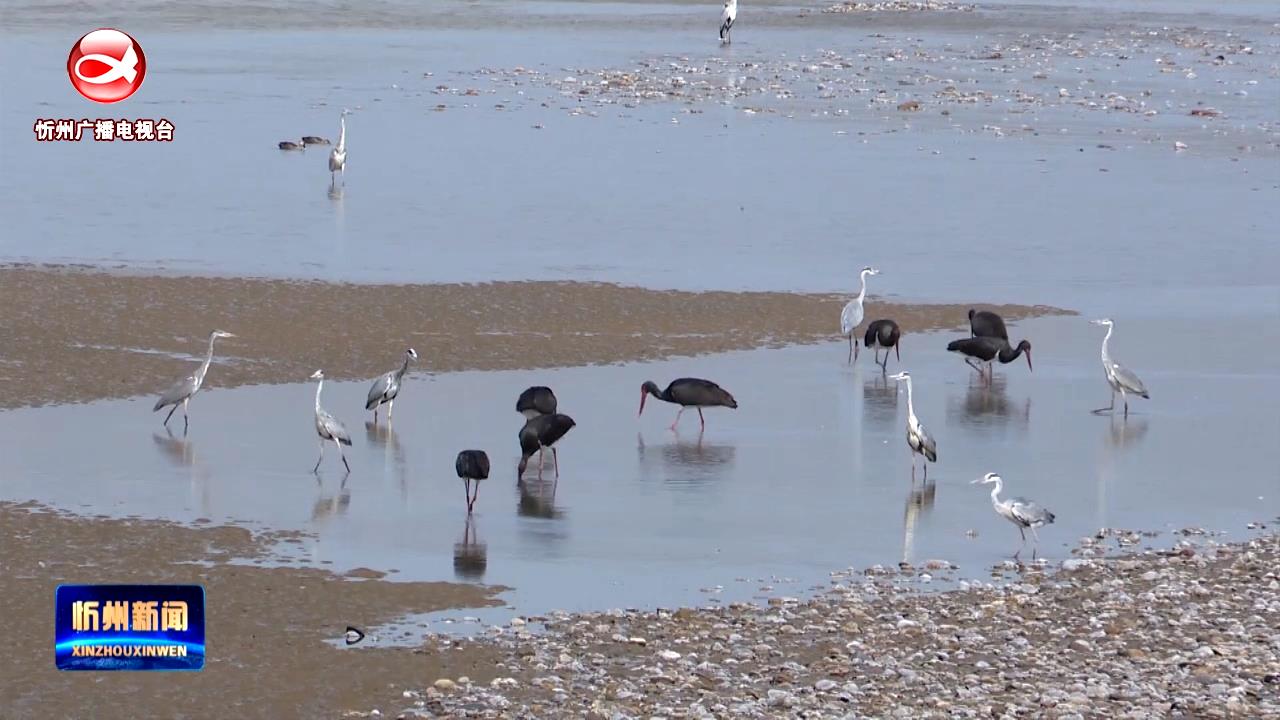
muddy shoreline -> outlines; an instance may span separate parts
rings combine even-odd
[[[272,559],[272,544],[306,542],[305,536],[253,533],[239,526],[189,527],[163,521],[80,518],[30,504],[0,503],[3,551],[0,555],[0,615],[24,620],[11,623],[6,633],[10,661],[0,665],[3,717],[204,717],[210,714],[244,717],[335,717],[344,708],[361,707],[393,686],[409,687],[446,669],[479,678],[492,677],[492,655],[482,650],[465,653],[403,648],[349,651],[330,642],[343,636],[347,624],[368,628],[408,613],[500,604],[493,597],[501,589],[454,583],[405,583],[384,581],[379,572],[355,571],[344,577],[320,568],[252,565]],[[207,590],[209,658],[200,673],[81,673],[56,671],[53,660],[52,596],[58,583],[201,583]]]
[[[540,368],[638,361],[838,339],[838,314],[849,296],[766,292],[703,292],[659,291],[597,283],[530,282],[442,285],[364,285],[260,279],[135,275],[66,268],[0,267],[0,304],[9,309],[0,326],[0,409],[157,394],[203,358],[208,332],[216,327],[239,335],[220,342],[204,389],[303,381],[318,367],[334,380],[367,379],[393,368],[408,345],[421,355],[414,372]],[[906,304],[870,295],[866,318],[892,317],[907,333],[964,326],[970,304]],[[1009,320],[1069,311],[1043,306],[994,306]]]

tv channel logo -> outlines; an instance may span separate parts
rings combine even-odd
[[[100,103],[114,103],[129,98],[141,85],[146,75],[146,59],[141,47],[133,37],[119,30],[110,28],[100,28],[85,35],[72,46],[67,63],[67,70],[72,86],[85,98]]]
[[[57,669],[74,671],[153,670],[180,670],[197,671],[203,669],[205,656],[205,592],[201,585],[68,585],[59,585],[55,593],[55,656]]]

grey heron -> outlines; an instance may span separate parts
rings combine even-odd
[[[320,443],[320,455],[312,472],[316,474],[322,461],[326,441],[333,441],[339,450],[344,466],[349,474],[350,467],[345,457],[345,453],[342,448],[343,445],[352,445],[351,437],[343,424],[322,408],[320,400],[323,383],[325,378],[323,370],[318,369],[309,377],[318,381],[315,400],[315,425]]]
[[[1030,342],[1024,339],[1015,347],[1011,347],[1008,341],[996,337],[978,336],[953,341],[946,346],[949,352],[958,352],[966,356],[965,362],[990,384],[993,370],[993,363],[996,359],[1003,364],[1008,364],[1025,353],[1029,370],[1033,370]],[[986,371],[980,366],[974,360],[986,363]]]
[[[862,322],[864,315],[864,302],[866,291],[866,280],[868,276],[873,276],[880,273],[877,269],[867,266],[860,271],[860,281],[861,285],[859,293],[856,297],[844,306],[841,315],[841,334],[848,338],[850,350],[849,362],[855,362],[858,354],[858,346],[854,337],[857,326]]]
[[[383,374],[373,382],[368,393],[365,408],[374,412],[374,425],[377,421],[378,408],[385,403],[388,407],[387,421],[391,422],[394,402],[401,388],[403,378],[407,371],[411,361],[418,359],[418,355],[413,348],[408,348],[405,353],[401,367]]]
[[[1009,337],[1007,329],[1001,316],[991,311],[980,311],[971,308],[968,312],[972,337],[987,337],[1003,339],[1008,343]]]
[[[177,381],[162,393],[153,407],[153,413],[167,406],[173,405],[164,422],[165,427],[180,403],[184,412],[184,435],[188,428],[188,407],[190,399],[201,389],[212,359],[215,340],[221,338],[231,338],[236,336],[231,333],[219,330],[214,330],[209,334],[207,356],[201,365],[192,374]]]
[[[900,362],[899,343],[901,332],[899,325],[891,319],[880,319],[870,323],[865,334],[864,341],[865,346],[873,348],[875,362],[881,366],[887,372],[888,350],[892,348]],[[880,362],[878,353],[883,348],[886,352],[883,363]]]
[[[556,413],[558,402],[556,396],[550,388],[545,386],[532,386],[523,391],[517,399],[516,410],[528,419],[542,415]]]
[[[343,108],[340,118],[340,133],[337,143],[330,152],[328,165],[331,172],[331,185],[336,184],[335,173],[342,173],[343,177],[343,184],[345,185],[346,135],[345,118],[349,111]]]
[[[1055,514],[1024,498],[1014,497],[1003,501],[998,497],[1003,487],[1003,480],[998,474],[989,472],[982,477],[974,480],[969,484],[994,484],[991,494],[992,506],[996,513],[1018,527],[1025,546],[1025,530],[1030,529],[1033,536],[1033,560],[1035,555],[1038,538],[1036,528],[1053,523],[1055,519]],[[1021,546],[1014,556],[1015,560],[1022,550]]]
[[[488,478],[490,470],[490,462],[486,453],[481,450],[463,450],[458,453],[455,463],[455,469],[459,478],[464,480],[466,493],[467,510],[470,515],[477,497],[480,481]],[[473,495],[471,489],[472,481],[475,481],[475,494]]]
[[[915,458],[917,454],[922,455],[926,461],[924,465],[924,481],[927,482],[927,472],[928,462],[937,462],[936,442],[921,423],[914,412],[911,375],[905,370],[888,378],[901,382],[905,382],[908,402],[907,442],[912,452],[912,478],[914,483],[916,462]]]
[[[556,478],[559,474],[558,454],[554,445],[577,424],[567,415],[556,413],[534,417],[527,421],[520,431],[518,436],[522,454],[517,470],[517,481],[522,479],[529,459],[536,452],[539,456],[538,478],[541,479],[544,462],[545,449],[551,447],[555,464]]]
[[[731,44],[731,28],[736,20],[737,12],[737,0],[725,0],[723,7],[719,33],[722,44]]]
[[[1150,400],[1149,394],[1143,383],[1135,373],[1111,359],[1109,352],[1109,341],[1113,332],[1114,324],[1113,320],[1105,318],[1091,321],[1093,324],[1107,326],[1107,332],[1103,340],[1101,350],[1101,358],[1104,371],[1107,381],[1112,389],[1110,406],[1103,408],[1099,408],[1091,411],[1096,414],[1114,411],[1116,391],[1121,394],[1124,405],[1124,417],[1128,416],[1128,405],[1127,398],[1130,393]]]
[[[733,396],[715,383],[704,379],[694,378],[680,378],[671,382],[665,390],[660,391],[655,382],[647,381],[641,386],[641,402],[638,416],[642,414],[648,394],[661,400],[682,406],[669,429],[675,430],[684,409],[688,407],[696,407],[700,418],[701,426],[705,430],[705,420],[701,408],[722,406],[735,409],[739,406]]]

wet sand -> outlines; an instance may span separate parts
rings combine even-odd
[[[0,326],[0,409],[156,394],[185,373],[206,352],[208,332],[216,327],[239,335],[219,342],[205,388],[302,381],[318,367],[334,380],[367,379],[393,368],[409,345],[421,355],[414,372],[539,368],[614,363],[821,341],[837,337],[839,311],[850,296],[761,292],[696,292],[660,291],[596,283],[520,282],[456,285],[364,285],[258,279],[127,275],[63,268],[0,268],[0,305],[9,309]],[[869,295],[867,318],[892,317],[908,332],[964,326],[970,304],[906,304]],[[1047,306],[994,306],[1009,320],[1068,312]]]
[[[120,717],[207,717],[206,712],[225,717],[337,717],[343,709],[363,707],[394,688],[412,687],[443,672],[486,679],[492,676],[492,651],[481,649],[458,654],[427,648],[346,649],[329,643],[343,637],[347,623],[361,628],[387,622],[404,613],[497,604],[492,595],[500,589],[449,583],[393,583],[377,579],[382,573],[359,572],[360,581],[351,581],[322,569],[231,564],[231,560],[268,560],[271,541],[290,540],[229,526],[195,528],[157,521],[84,519],[47,512],[35,505],[0,504],[0,528],[4,528],[0,567],[0,616],[23,621],[6,623],[6,656],[25,660],[0,663],[3,717]],[[207,592],[209,660],[200,673],[77,673],[56,671],[53,660],[52,591],[60,583],[115,583],[203,583]]]

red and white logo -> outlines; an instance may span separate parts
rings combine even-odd
[[[102,28],[88,33],[73,45],[68,59],[67,70],[72,84],[79,93],[90,100],[101,103],[113,103],[121,101],[133,94],[142,84],[146,69],[145,57],[141,47],[130,35],[116,29]]]

